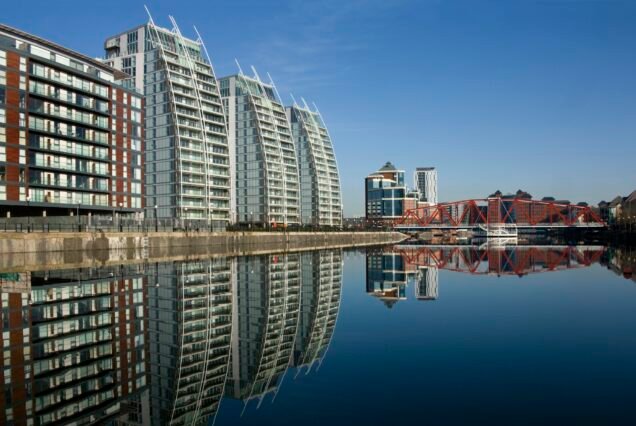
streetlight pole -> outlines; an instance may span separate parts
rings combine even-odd
[[[30,208],[30,202],[31,198],[30,195],[26,197],[27,205],[27,232],[30,232],[30,213],[31,215]]]
[[[250,223],[249,225],[250,231],[253,227],[253,211],[250,211]]]
[[[188,221],[187,223],[188,217],[188,207],[185,207],[184,209],[185,213],[184,218],[184,226],[187,233],[188,230]]]
[[[119,224],[120,232],[123,232],[122,216],[123,210],[123,203],[119,203]]]
[[[80,202],[78,199],[77,206],[77,215],[78,233],[81,229],[80,216]]]
[[[154,208],[155,228],[155,232],[158,232],[158,220],[157,211],[158,207],[155,203]]]

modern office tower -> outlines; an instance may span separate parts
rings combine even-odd
[[[118,82],[127,76],[103,63],[38,37],[4,25],[0,25],[0,216],[51,215],[66,215],[77,212],[98,214],[116,210],[129,214],[140,212],[143,206],[142,193],[142,131],[143,121],[142,96],[135,91],[121,87]]]
[[[404,182],[404,171],[396,168],[391,162],[388,162],[376,172],[371,174],[365,178],[365,197],[366,219],[369,221],[391,221],[399,218],[409,209],[417,207],[417,195],[413,193],[409,193]]]
[[[437,204],[437,170],[433,167],[417,167],[414,176],[414,188],[419,192],[419,201],[426,202],[432,205]]]
[[[398,253],[372,252],[368,252],[366,260],[366,289],[367,293],[378,298],[390,309],[397,301],[406,299],[406,288],[408,280],[408,275],[406,269],[405,261],[402,255]]]
[[[229,154],[227,142],[225,118],[214,71],[201,37],[194,40],[183,37],[175,21],[171,18],[173,26],[172,30],[157,27],[152,20],[148,23],[107,39],[105,43],[105,62],[134,76],[126,83],[143,91],[146,96],[146,155],[145,172],[146,206],[149,217],[207,220],[222,227],[230,221],[230,189]]]
[[[147,387],[147,354],[146,279],[138,266],[120,268],[65,270],[16,274],[4,274],[0,275],[1,323],[0,344],[5,355],[0,359],[0,366],[4,372],[0,377],[0,424],[30,425],[61,424],[100,424],[115,420]]]
[[[315,363],[321,364],[333,337],[340,305],[342,281],[342,268],[343,258],[341,249],[301,253],[301,295],[300,316],[292,363],[294,367],[307,368],[307,374]]]
[[[228,135],[231,157],[231,175],[235,176],[232,197],[232,211],[236,212],[235,222],[255,224],[300,224],[298,165],[291,130],[282,104],[273,83],[263,83],[257,75],[251,79],[242,73],[220,79],[221,94],[227,115]]]
[[[281,255],[248,256],[237,258],[237,272],[232,291],[233,302],[231,351],[230,364],[225,394],[229,397],[242,400],[247,404],[253,399],[263,400],[267,394],[276,393],[293,355],[295,338],[297,331],[299,316],[300,290],[300,270],[298,254],[283,254]]]
[[[416,281],[415,284],[415,295],[418,300],[434,300],[438,298],[438,267],[419,267],[417,273],[415,276]]]
[[[321,115],[317,110],[313,111],[305,104],[304,108],[296,104],[286,108],[287,115],[291,124],[298,156],[300,187],[300,202],[302,223],[312,225],[341,226],[343,209],[339,173],[332,142],[325,124]]]
[[[217,413],[224,389],[228,366],[232,320],[231,278],[234,260],[227,258],[217,258],[209,260],[160,263],[152,265],[148,275],[149,358],[150,418],[153,424],[188,425],[204,425]]]

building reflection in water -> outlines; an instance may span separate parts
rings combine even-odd
[[[332,251],[308,252],[301,254],[301,266],[302,272],[300,320],[295,345],[292,365],[298,368],[298,374],[305,367],[308,374],[316,363],[319,367],[326,354],[333,335],[340,307],[341,295],[343,258],[341,249]]]
[[[230,368],[225,392],[228,397],[244,401],[246,408],[251,400],[257,400],[258,407],[268,394],[276,396],[289,366],[310,368],[314,363],[321,362],[332,338],[340,303],[342,275],[342,250],[327,250],[325,251],[263,256],[249,256],[237,258],[236,279],[233,283],[233,329]]]
[[[0,289],[3,357],[0,379],[0,424],[30,425],[35,424],[200,425],[212,423],[224,397],[260,404],[267,396],[275,397],[290,366],[297,375],[320,367],[333,337],[341,301],[343,255],[341,249],[311,252],[157,263],[100,268],[0,274]],[[401,246],[367,252],[367,291],[390,307],[407,296],[408,288],[418,300],[437,300],[439,269],[472,274],[519,275],[587,267],[598,261],[624,277],[633,280],[636,257],[633,249],[592,246]]]
[[[631,246],[621,246],[623,247],[609,248],[600,262],[617,275],[623,276],[625,279],[629,279],[636,282],[636,247]]]
[[[394,253],[390,251],[380,251],[376,253],[368,252],[366,261],[367,265],[367,275],[366,280],[367,292],[373,295],[383,302],[388,308],[392,308],[394,304],[401,300],[406,299],[406,293],[407,281],[411,274],[407,269],[404,257],[398,253]]]
[[[217,412],[223,394],[229,357],[232,320],[232,306],[231,283],[234,260],[226,258],[208,260],[152,264],[149,271],[148,304],[148,341],[150,386],[149,393],[149,409],[145,411],[154,424],[189,425],[207,424],[209,418]]]
[[[520,277],[530,274],[586,267],[601,260],[606,248],[602,246],[501,246],[496,245],[468,246],[400,245],[367,252],[366,290],[368,294],[375,296],[391,308],[397,301],[406,299],[407,288],[412,287],[417,300],[436,300],[439,295],[438,271],[441,269],[475,275],[484,274],[501,276],[506,275],[516,275]]]
[[[138,411],[138,397],[147,387],[147,351],[146,278],[137,267],[94,270],[65,270],[16,274],[4,274],[0,276],[2,308],[1,314],[2,320],[3,373],[0,377],[0,424],[59,424],[70,423],[83,424],[107,420],[124,413]]]
[[[269,392],[275,392],[291,358],[297,329],[300,304],[300,254],[284,254],[283,255],[249,256],[238,258],[235,279],[232,285],[233,309],[233,322],[230,369],[227,382],[226,395],[247,402],[254,398],[261,400]]]

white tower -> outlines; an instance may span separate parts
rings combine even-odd
[[[433,167],[417,167],[414,176],[414,184],[415,188],[419,193],[419,200],[425,202],[432,204],[437,204],[438,200],[437,191],[437,170]]]

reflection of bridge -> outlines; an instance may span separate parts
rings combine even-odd
[[[414,293],[417,300],[436,300],[439,296],[439,280],[438,273],[440,269],[471,274],[514,275],[522,276],[528,274],[566,270],[587,267],[600,260],[606,249],[602,246],[506,246],[485,244],[481,246],[453,245],[398,245],[381,250],[367,253],[366,288],[367,293],[377,298],[390,308],[400,301],[407,299],[407,287],[414,286]]]
[[[429,267],[473,274],[521,275],[536,273],[587,267],[594,263],[599,261],[604,251],[604,247],[600,246],[489,246],[482,247],[474,246],[428,246],[401,245],[392,248],[392,252],[403,256],[406,267]]]
[[[394,227],[401,231],[416,231],[432,229],[469,229],[490,228],[495,229],[508,226],[519,228],[599,228],[607,226],[602,219],[589,207],[585,205],[564,204],[550,201],[543,201],[521,198],[496,198],[466,200],[419,207],[406,211],[402,217],[394,222]]]

